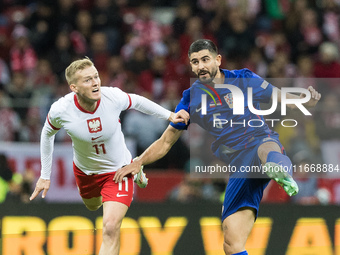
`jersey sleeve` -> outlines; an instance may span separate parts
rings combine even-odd
[[[44,179],[49,180],[51,175],[53,153],[54,145],[54,141],[55,135],[62,126],[60,119],[60,112],[64,111],[65,106],[63,103],[63,99],[61,99],[54,103],[53,103],[48,114],[41,133],[40,143],[41,165],[41,174],[40,178]]]
[[[144,97],[134,94],[129,94],[129,98],[130,97],[132,102],[131,104],[131,108],[139,111],[146,114],[150,115],[155,116],[162,119],[169,119],[171,112],[168,110],[159,105],[152,101]]]
[[[190,114],[190,89],[183,91],[183,95],[182,98],[180,102],[176,107],[175,112],[176,113],[181,110],[185,110],[186,111]],[[190,119],[187,125],[184,123],[177,123],[177,124],[170,122],[170,125],[175,128],[179,130],[186,130],[190,124]]]
[[[108,93],[110,99],[114,101],[119,109],[119,110],[123,111],[128,109],[131,108],[132,104],[132,101],[130,95],[120,89],[116,87],[106,87],[101,89],[106,89],[106,90]]]
[[[266,103],[270,102],[272,94],[273,88],[274,86],[258,75],[247,69],[243,69],[244,71],[244,77],[247,78],[248,83],[248,87],[252,87],[253,91],[253,101],[262,102],[262,103]]]
[[[162,119],[169,119],[171,112],[157,104],[146,98],[135,94],[129,94],[116,87],[115,88],[109,87],[111,88],[105,88],[105,90],[108,94],[111,100],[114,100],[117,107],[120,111],[131,109],[129,108],[134,109],[149,115],[152,115]]]
[[[55,135],[58,131],[52,128],[48,122],[48,118],[45,122],[44,126],[41,133],[40,145],[41,163],[41,174],[40,178],[47,180],[49,180],[51,175],[52,165],[52,160],[54,145],[54,141]]]
[[[56,101],[58,102],[53,103],[47,116],[47,117],[46,121],[53,130],[59,130],[62,126],[60,120],[59,113],[62,108],[62,102],[60,101]]]
[[[65,112],[67,107],[63,98],[60,98],[57,102],[53,103],[48,114],[43,128],[41,132],[40,141],[40,151],[41,169],[41,173],[40,178],[47,180],[49,180],[51,176],[52,166],[52,158],[54,145],[54,141],[55,135],[59,130],[62,126],[60,115],[64,110]]]

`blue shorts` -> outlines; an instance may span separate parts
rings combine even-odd
[[[254,208],[256,212],[256,219],[258,214],[259,205],[263,195],[263,192],[270,180],[265,173],[257,172],[256,169],[261,169],[261,165],[262,165],[257,153],[258,147],[262,144],[268,142],[276,142],[280,147],[283,154],[285,154],[283,147],[277,137],[270,137],[266,136],[266,137],[259,138],[259,142],[256,146],[242,150],[229,154],[219,155],[219,158],[232,167],[236,166],[237,172],[231,175],[228,182],[225,193],[225,197],[222,209],[222,223],[224,219],[237,211],[241,208],[246,207]],[[255,168],[255,172],[250,172],[250,167]]]

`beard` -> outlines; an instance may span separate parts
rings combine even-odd
[[[197,76],[201,83],[209,84],[212,83],[212,82],[216,76],[217,72],[217,69],[213,69],[212,72],[206,71],[199,71]],[[205,74],[204,75],[208,74],[208,76],[206,76],[202,77],[201,75]]]

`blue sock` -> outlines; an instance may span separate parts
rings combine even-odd
[[[274,151],[270,151],[268,154],[267,158],[267,162],[272,162],[281,165],[287,173],[288,172],[291,176],[292,174],[292,164],[291,160],[287,156],[280,153],[281,152]]]
[[[247,251],[245,251],[247,250],[243,251],[239,253],[231,254],[234,255],[248,255]]]

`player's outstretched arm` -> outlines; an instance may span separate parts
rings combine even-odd
[[[52,163],[52,157],[54,145],[54,139],[55,135],[58,131],[53,129],[50,125],[47,120],[46,120],[43,128],[41,134],[40,146],[41,162],[42,167],[41,171],[41,175],[36,184],[36,185],[35,189],[30,198],[30,200],[32,200],[37,197],[40,192],[43,191],[42,196],[44,199],[50,186],[50,179]]]
[[[131,101],[131,109],[134,109],[146,114],[155,116],[159,118],[166,119],[176,124],[180,122],[188,122],[189,118],[189,114],[187,113],[183,113],[186,111],[176,113],[176,114],[168,110],[154,102],[144,97],[134,94],[129,94]]]
[[[321,94],[317,91],[311,86],[309,86],[308,89],[311,95],[311,97],[309,101],[303,104],[305,106],[309,108],[314,107],[316,107],[315,106],[321,98]],[[307,96],[303,93],[300,94],[300,96],[289,93],[287,93],[286,96],[287,99],[302,99],[306,97]],[[278,89],[278,101],[281,102],[281,91],[282,90]],[[295,104],[287,104],[288,107],[292,109],[293,109],[297,108]]]
[[[122,181],[123,177],[129,174],[137,174],[140,170],[142,165],[146,165],[154,162],[166,155],[173,145],[179,138],[183,131],[176,129],[169,125],[167,129],[164,132],[161,137],[152,144],[136,159],[130,164],[120,169],[116,172],[113,180],[117,183]]]
[[[39,178],[36,184],[36,185],[35,189],[30,197],[30,200],[32,200],[37,197],[40,192],[43,191],[42,196],[42,198],[45,198],[46,194],[50,187],[50,180],[46,180],[41,178]]]

